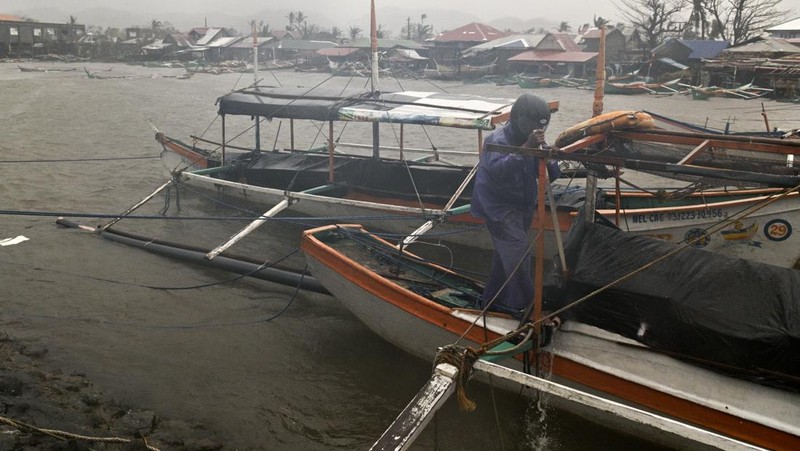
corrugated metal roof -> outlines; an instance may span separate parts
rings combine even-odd
[[[288,50],[318,50],[324,48],[338,47],[338,44],[330,41],[292,40],[284,40],[274,43],[267,44],[268,47],[273,47]]]
[[[416,50],[410,49],[405,49],[397,48],[392,50],[393,54],[388,58],[393,61],[410,60],[426,60],[429,59],[418,54]]]
[[[767,28],[764,30],[768,32],[779,31],[800,31],[800,18],[796,18],[791,20],[769,28]]]
[[[287,37],[291,39],[300,39],[301,37],[298,33],[293,30],[285,30],[277,29],[279,30],[274,30],[272,33],[273,36],[279,39],[283,39]]]
[[[147,50],[162,50],[172,45],[170,44],[165,44],[162,39],[159,39],[155,40],[151,43],[142,47],[142,49]]]
[[[334,57],[340,57],[347,56],[360,51],[361,49],[350,47],[328,47],[317,50],[316,53],[323,56]]]
[[[671,46],[678,45],[682,46],[690,50],[689,59],[697,60],[714,58],[720,55],[728,46],[728,41],[704,40],[693,40],[685,39],[671,38],[653,49],[652,52],[655,56],[663,50]]]
[[[21,22],[25,20],[21,17],[12,15],[0,14],[0,21],[4,21]]]
[[[510,33],[503,32],[485,24],[474,22],[449,31],[445,31],[434,37],[427,40],[429,42],[487,42],[507,35]]]
[[[391,39],[377,38],[378,49],[385,49],[396,48],[398,47],[419,50],[427,48],[421,44],[411,40],[397,39]],[[359,38],[348,44],[349,47],[362,48],[371,48],[371,38]]]
[[[737,46],[725,49],[725,53],[800,53],[800,48],[787,40],[781,38],[767,37],[760,40]]]
[[[689,67],[678,62],[671,58],[665,57],[661,58],[658,58],[658,61],[669,65],[681,70],[685,70],[689,69]]]
[[[240,40],[229,46],[235,48],[253,48],[253,36],[246,36]],[[274,41],[277,39],[273,37],[262,37],[260,36],[256,38],[257,40],[257,44],[259,47]]]
[[[519,49],[534,48],[548,35],[544,34],[514,34],[506,36],[473,46],[465,50],[464,54],[475,54],[497,48],[512,49]]]
[[[170,35],[175,42],[177,46],[182,47],[191,47],[193,44],[191,39],[188,35],[179,33],[174,33]]]
[[[244,39],[243,37],[220,37],[207,44],[208,47],[213,48],[223,48],[228,47]]]
[[[197,42],[198,45],[206,45],[216,38],[223,30],[219,28],[209,28],[203,36]]]
[[[700,40],[682,40],[682,42],[692,50],[689,56],[689,59],[702,59],[715,58],[725,50],[729,45],[727,41],[712,41],[708,40],[704,41]]]
[[[566,52],[552,51],[545,51],[531,50],[511,57],[508,61],[521,62],[529,62],[568,63],[583,63],[588,61],[597,56],[596,52],[579,52],[570,51]]]
[[[552,34],[561,46],[563,50],[568,51],[574,51],[578,52],[582,50],[581,46],[576,43],[574,36],[567,33],[552,33]]]

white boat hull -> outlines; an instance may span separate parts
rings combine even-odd
[[[715,202],[700,206],[653,208],[622,211],[619,223],[622,229],[636,235],[647,235],[673,242],[680,242],[688,238],[699,238],[693,246],[717,253],[785,267],[796,267],[800,258],[800,238],[797,230],[800,226],[800,197],[795,193],[765,206],[746,218],[733,222],[714,233],[705,232],[719,222],[733,217],[744,209],[766,199],[766,196],[756,196],[746,201]],[[398,239],[412,233],[426,220],[425,215],[441,214],[441,210],[422,210],[418,208],[326,196],[322,194],[290,193],[294,201],[288,210],[318,219],[320,223],[359,222],[371,229],[396,235]],[[486,227],[468,213],[448,218],[423,237],[423,241],[440,241],[487,250],[494,249]],[[284,200],[287,192],[281,190],[225,181],[208,176],[184,173],[181,182],[215,191],[220,195],[247,200],[268,208]],[[552,226],[545,230],[545,256],[555,256],[558,251]],[[615,210],[599,210],[607,219],[613,222],[617,219]],[[564,234],[569,225],[562,217],[560,227]]]
[[[747,200],[719,202],[693,207],[671,207],[621,211],[620,228],[635,235],[645,235],[676,243],[694,239],[693,247],[732,257],[741,258],[783,267],[796,267],[800,262],[800,237],[797,229],[800,225],[800,196],[794,193],[767,204],[769,196],[756,196]],[[763,203],[763,207],[742,219],[735,219],[739,212]],[[615,211],[602,209],[601,213],[612,222],[615,218]],[[722,221],[728,221],[723,226],[716,227]]]
[[[552,343],[543,350],[553,357],[552,366],[555,381],[571,387],[661,415],[666,415],[724,434],[777,449],[790,449],[800,442],[800,394],[732,377],[675,359],[622,336],[576,322],[568,322],[555,332]],[[335,297],[370,329],[404,351],[428,361],[433,361],[440,347],[456,343],[466,346],[477,346],[477,342],[458,338],[476,316],[470,311],[431,306],[406,290],[339,253],[305,238],[303,248],[311,272]],[[633,432],[644,425],[629,424],[624,418],[609,416],[607,412],[585,412],[581,406],[568,402],[559,405],[612,427]],[[491,318],[490,330],[501,335],[516,328],[516,319]],[[508,359],[501,363],[519,371],[520,361]],[[680,437],[657,437],[674,446],[673,440]]]

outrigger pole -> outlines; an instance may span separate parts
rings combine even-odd
[[[379,85],[378,81],[379,71],[378,46],[377,33],[377,26],[374,0],[371,0],[371,20],[370,24],[371,28],[370,38],[371,44],[371,76],[370,80],[371,84],[371,90],[373,94],[379,91]],[[379,121],[372,122],[373,156],[375,158],[380,158],[380,146]]]
[[[95,233],[106,239],[135,247],[154,253],[195,263],[214,268],[285,285],[325,294],[331,294],[312,276],[291,270],[267,266],[264,262],[260,262],[254,259],[242,256],[220,256],[212,261],[206,258],[207,250],[196,247],[192,247],[173,242],[165,241],[116,230],[109,230],[95,229],[64,218],[60,218],[55,222],[62,226]]]

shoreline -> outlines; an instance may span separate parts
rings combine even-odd
[[[48,352],[47,348],[26,345],[0,329],[0,359],[4,362],[0,372],[0,449],[63,450],[169,450],[208,451],[225,449],[219,436],[200,423],[162,418],[155,412],[136,406],[129,406],[112,399],[82,373],[65,374],[57,369],[48,369],[44,359]]]

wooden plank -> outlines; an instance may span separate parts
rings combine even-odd
[[[172,180],[169,180],[162,185],[158,188],[152,193],[144,198],[136,204],[128,209],[124,212],[118,217],[109,222],[103,226],[98,229],[102,232],[106,230],[134,211],[139,208],[151,199],[158,193],[172,185]]]
[[[692,162],[699,154],[702,150],[703,151],[709,147],[710,140],[706,139],[691,151],[682,159],[675,164],[681,165]]]
[[[398,451],[408,449],[430,421],[433,416],[455,390],[455,378],[457,371],[455,366],[444,363],[436,366],[434,373],[430,379],[377,441],[372,445],[371,450],[391,451]]]
[[[288,198],[282,201],[260,216],[243,229],[233,236],[227,241],[206,254],[207,259],[211,260],[263,224],[270,218],[289,207],[290,203]]]
[[[652,427],[676,436],[686,438],[697,443],[727,450],[761,450],[762,448],[688,424],[578,390],[483,360],[477,360],[473,366],[474,370],[483,372],[502,379],[512,381],[528,387],[620,417],[648,427]]]

